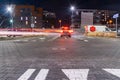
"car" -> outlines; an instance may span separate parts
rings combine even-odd
[[[61,33],[61,37],[66,36],[67,37],[71,37],[71,35],[73,32],[72,28],[71,30],[70,27],[62,27]]]

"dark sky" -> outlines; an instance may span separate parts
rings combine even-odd
[[[105,9],[116,10],[120,10],[120,0],[0,0],[0,5],[6,4],[8,3],[23,4],[27,5],[28,4],[32,4],[37,6],[38,7],[42,7],[43,9],[51,11],[56,12],[58,17],[64,17],[68,15],[70,15],[70,11],[69,9],[70,5],[74,5],[77,7],[75,8],[90,9]]]

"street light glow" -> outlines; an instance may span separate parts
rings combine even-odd
[[[74,5],[73,7],[72,5],[70,9],[72,10],[70,11],[72,11],[76,10],[75,9]]]
[[[71,27],[74,27],[73,19],[74,20],[73,18],[75,9],[75,6],[71,6],[70,9],[72,11],[71,20]]]
[[[12,11],[12,6],[7,6],[7,10],[8,12],[12,12],[13,10]]]
[[[10,19],[10,23],[13,23],[13,19]]]

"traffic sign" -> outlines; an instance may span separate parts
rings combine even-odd
[[[92,32],[96,31],[96,29],[93,25],[92,27],[91,25],[90,30]]]
[[[114,13],[113,18],[118,18],[119,16],[118,12],[117,14],[115,14]]]
[[[35,25],[33,24],[31,24],[31,28],[34,28]]]

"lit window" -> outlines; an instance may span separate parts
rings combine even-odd
[[[101,14],[101,12],[98,12],[98,14]]]
[[[104,16],[106,14],[103,13],[102,15]]]
[[[79,15],[79,13],[80,12],[76,11],[76,15]]]
[[[21,20],[23,20],[23,17],[21,17]]]
[[[26,20],[28,20],[28,17],[26,17]]]
[[[37,19],[37,17],[34,18]]]
[[[34,22],[37,23],[37,21]]]
[[[26,21],[26,25],[28,25],[28,21]]]

